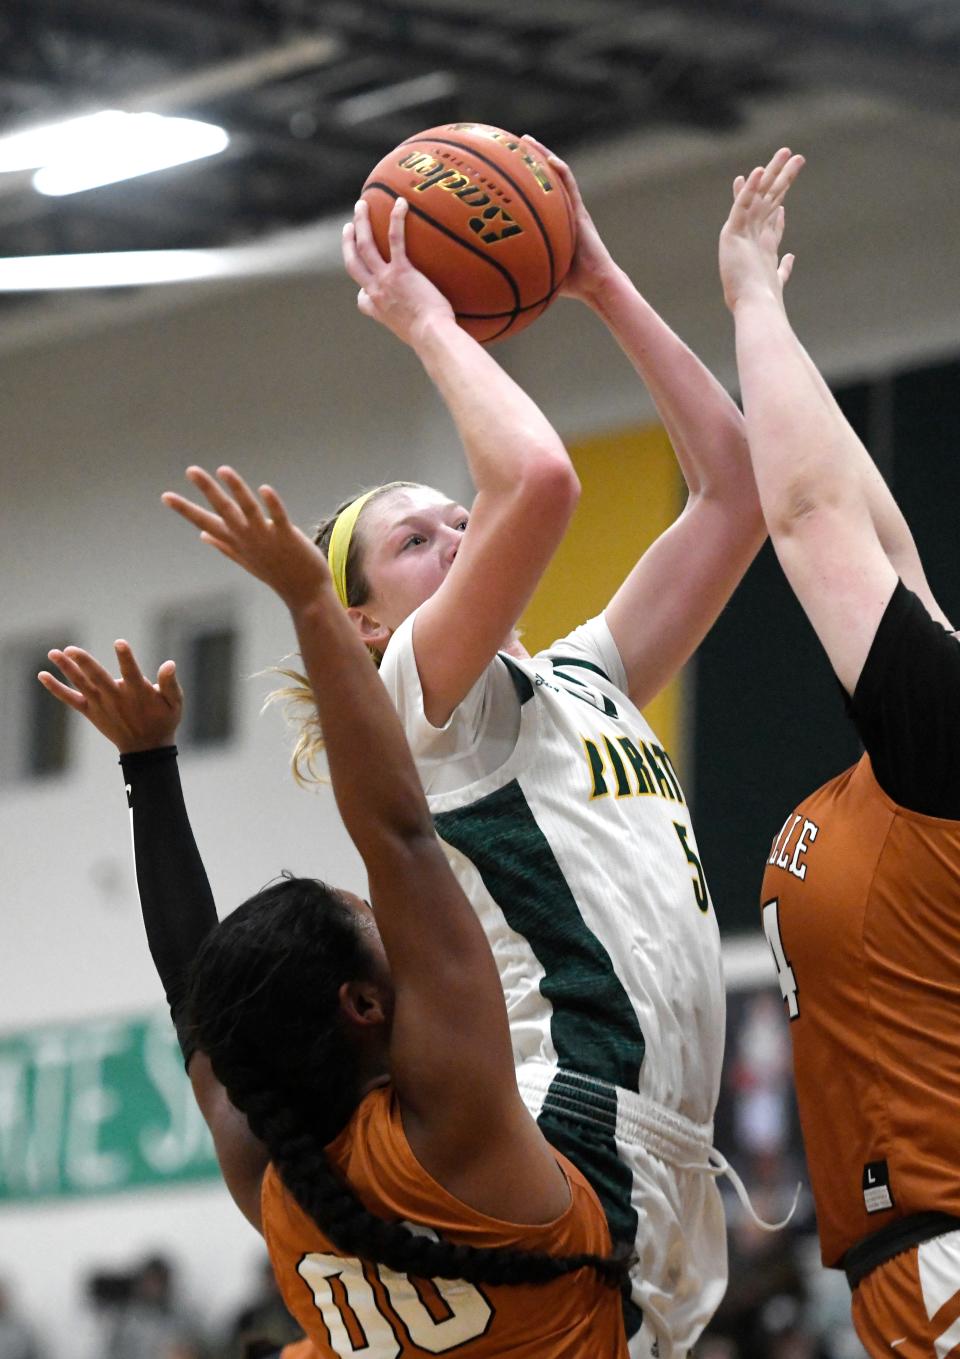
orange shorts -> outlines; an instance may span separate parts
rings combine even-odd
[[[933,1238],[892,1257],[867,1275],[854,1290],[852,1302],[853,1323],[862,1344],[872,1359],[947,1359],[947,1355],[960,1357],[960,1229]]]

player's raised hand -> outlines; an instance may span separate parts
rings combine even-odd
[[[572,204],[575,220],[575,247],[571,267],[560,289],[560,294],[590,303],[594,300],[616,267],[585,205],[575,177],[568,164],[530,134],[524,134],[520,141],[531,149],[536,157],[544,162],[561,182]]]
[[[291,610],[311,603],[331,580],[326,559],[313,542],[290,521],[280,496],[270,486],[261,486],[257,496],[234,469],[222,465],[214,476],[196,465],[187,469],[186,476],[208,501],[209,510],[174,492],[164,492],[162,501],[199,530],[202,541],[212,546],[275,591]]]
[[[47,655],[69,683],[63,682],[48,671],[39,672],[38,679],[45,689],[65,705],[80,713],[123,754],[171,745],[182,714],[183,698],[173,661],[166,661],[159,668],[156,681],[152,682],[144,676],[127,641],[117,640],[115,648],[120,674],[116,679],[84,649],[75,646],[51,650]]]
[[[419,328],[430,317],[454,318],[453,309],[442,293],[409,260],[404,243],[409,203],[401,196],[396,201],[390,215],[388,241],[389,258],[383,257],[374,238],[367,203],[361,199],[356,205],[353,221],[346,224],[343,231],[342,250],[347,272],[360,289],[357,304],[362,314],[380,322],[405,343],[415,347]]]
[[[762,294],[779,299],[793,267],[794,257],[789,254],[780,259],[779,250],[784,228],[783,200],[805,163],[803,156],[792,154],[789,148],[780,148],[765,167],[757,167],[747,176],[738,176],[734,183],[734,202],[720,235],[719,258],[721,276],[726,304],[732,310],[747,296]]]

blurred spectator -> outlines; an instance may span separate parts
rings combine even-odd
[[[732,1359],[819,1359],[820,1351],[805,1328],[806,1281],[798,1234],[792,1225],[773,1233],[760,1229],[738,1205],[728,1205],[729,1281],[727,1291],[710,1325],[710,1345],[698,1349],[697,1357],[730,1355]],[[792,1187],[772,1176],[772,1183],[750,1186],[755,1209],[766,1220],[779,1220],[790,1207]],[[728,1348],[717,1346],[722,1339]]]
[[[4,1284],[0,1281],[0,1359],[40,1359],[40,1352],[30,1328],[13,1310],[9,1293]]]
[[[268,1258],[264,1257],[259,1268],[255,1294],[236,1316],[230,1327],[218,1359],[242,1359],[251,1353],[253,1346],[264,1346],[264,1352],[281,1347],[290,1341],[302,1338],[302,1330],[285,1307]]]
[[[728,1059],[725,1082],[732,1096],[733,1143],[739,1157],[746,1152],[750,1159],[744,1167],[749,1179],[759,1176],[769,1183],[772,1171],[765,1163],[771,1160],[775,1173],[780,1171],[789,1179],[792,1171],[783,1163],[790,1146],[794,1103],[790,1042],[780,998],[769,990],[764,989],[742,997],[732,1046],[732,1059]]]
[[[131,1275],[96,1274],[89,1283],[90,1296],[102,1311],[103,1331],[99,1352],[103,1359],[204,1359],[204,1350],[198,1325],[175,1297],[173,1269],[168,1260],[161,1256],[147,1258]]]

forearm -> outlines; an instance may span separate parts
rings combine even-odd
[[[750,494],[750,470],[743,417],[735,402],[707,368],[646,301],[622,271],[614,267],[590,304],[607,326],[647,387],[676,453],[680,468],[691,492],[713,495],[732,494]]]
[[[901,577],[923,578],[922,568],[911,531],[880,471],[862,442],[857,438],[856,449],[850,447],[850,457],[859,465],[863,495],[881,546]],[[806,351],[800,346],[811,379],[826,406],[836,420],[847,422],[832,391]],[[917,589],[911,583],[908,588]]]
[[[471,475],[477,492],[514,492],[526,476],[542,462],[561,462],[570,467],[570,477],[575,476],[563,443],[538,406],[478,343],[465,333],[452,319],[431,316],[420,330],[413,347],[448,408],[462,441]]]
[[[189,970],[201,942],[218,921],[213,896],[191,828],[183,798],[174,746],[120,756],[131,819],[137,881],[148,945],[162,983],[186,1060],[193,1050],[184,1026],[183,1009]]]
[[[787,532],[817,509],[862,511],[866,506],[863,460],[867,455],[833,399],[826,399],[824,384],[792,328],[779,299],[765,294],[752,296],[739,304],[735,313],[736,353],[751,459],[764,515],[771,533]]]

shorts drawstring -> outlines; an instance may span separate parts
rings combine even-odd
[[[741,1204],[758,1229],[768,1232],[780,1231],[787,1226],[793,1217],[798,1205],[802,1184],[798,1181],[790,1208],[786,1215],[778,1222],[770,1223],[760,1217],[754,1208],[742,1179],[723,1154],[713,1147],[708,1150],[706,1163],[688,1163],[675,1168],[701,1172],[718,1178],[725,1175],[730,1182]]]

